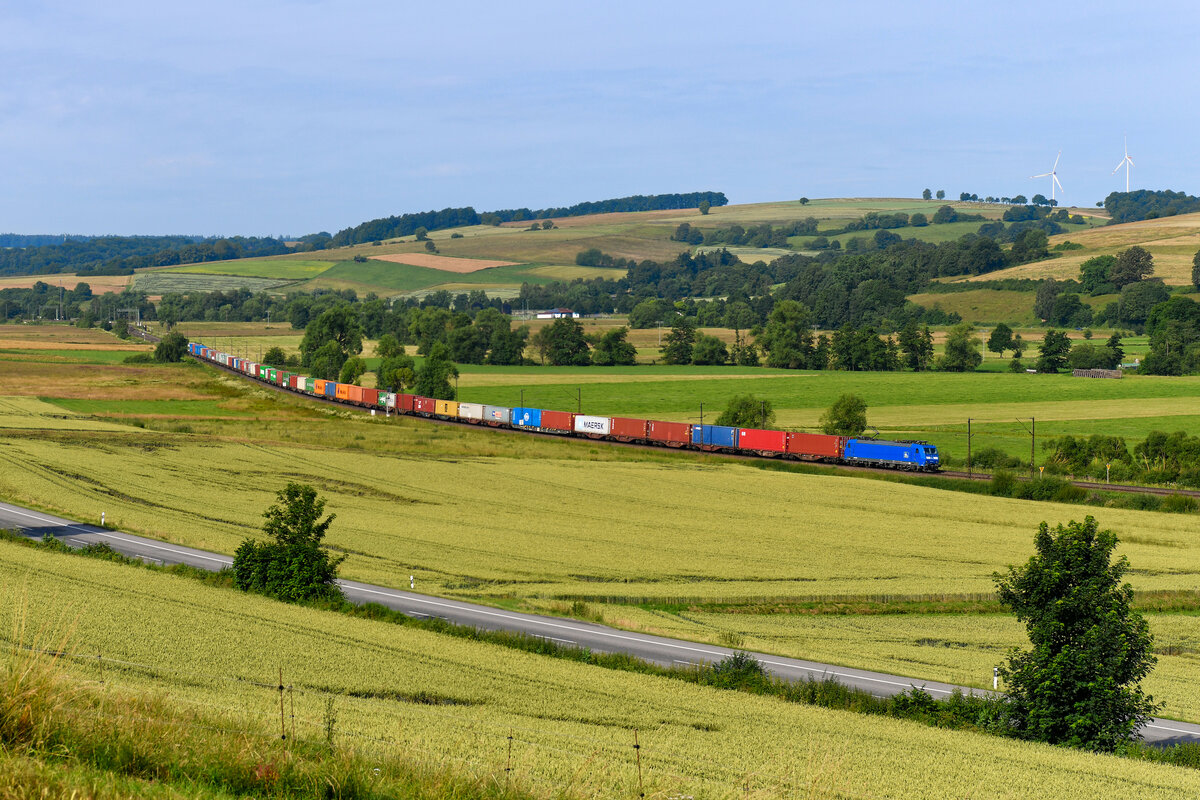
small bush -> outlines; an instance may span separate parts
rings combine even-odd
[[[1172,494],[1161,499],[1160,509],[1165,512],[1178,513],[1188,513],[1195,512],[1200,505],[1195,497],[1177,494]]]
[[[998,447],[990,446],[972,452],[969,465],[975,467],[987,469],[1000,468],[1016,468],[1022,465],[1022,460],[1014,456],[1010,456]]]
[[[122,359],[124,364],[146,364],[155,363],[155,359],[152,353],[136,353]]]
[[[761,663],[751,655],[743,651],[738,651],[712,666],[704,680],[705,684],[724,689],[733,689],[758,693],[764,692],[768,688],[770,681]]]
[[[1142,475],[1142,482],[1150,484],[1168,484],[1176,482],[1179,475],[1179,470],[1169,467],[1154,468],[1145,470]]]
[[[1128,509],[1150,511],[1159,510],[1162,504],[1162,499],[1157,495],[1137,493],[1130,493],[1119,498],[1113,503],[1114,507],[1124,508]]]
[[[1011,471],[1005,470],[999,470],[994,473],[990,482],[990,493],[996,496],[1012,497],[1015,491],[1018,482],[1015,475]]]

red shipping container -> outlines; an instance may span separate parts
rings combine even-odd
[[[573,414],[569,412],[556,411],[550,410],[541,410],[541,430],[569,433],[573,431]]]
[[[790,454],[815,458],[841,458],[844,447],[844,437],[820,434],[796,433],[789,433],[787,439],[786,452]]]
[[[301,376],[295,375],[291,375],[288,380],[290,388],[294,389],[298,389],[298,381]]]
[[[418,413],[425,414],[431,414],[435,413],[436,407],[436,403],[435,399],[418,396],[413,396],[413,410]]]
[[[739,432],[738,445],[739,449],[760,452],[783,453],[786,451],[787,434],[782,431],[740,428]]]
[[[680,423],[657,421],[649,421],[647,425],[647,438],[651,440],[665,443],[669,446],[678,447],[691,443],[691,425],[687,423]]]
[[[364,388],[362,390],[362,401],[365,405],[374,406],[378,405],[380,393],[378,389]]]
[[[415,396],[411,394],[397,394],[396,406],[400,411],[409,412],[413,412],[414,408],[414,402]]]
[[[361,404],[363,401],[363,388],[356,385],[349,385],[347,388],[347,398],[351,403]]]
[[[613,417],[611,423],[611,437],[621,441],[639,441],[647,438],[647,431],[648,421],[643,419]]]

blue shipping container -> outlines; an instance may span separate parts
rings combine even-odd
[[[907,465],[917,468],[931,469],[938,467],[939,459],[936,447],[928,444],[869,440],[847,439],[845,447],[844,458],[848,461],[868,461],[888,464]]]
[[[541,428],[542,410],[533,408],[518,408],[511,409],[511,425],[519,427]]]
[[[336,391],[337,383],[334,381],[326,381],[324,388],[324,392],[325,396],[330,397],[336,397]]]
[[[716,447],[737,448],[739,439],[738,428],[724,426],[706,425],[692,425],[692,444],[697,445]]]

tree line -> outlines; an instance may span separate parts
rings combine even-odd
[[[436,211],[409,213],[370,220],[340,231],[332,236],[324,232],[300,238],[302,242],[313,249],[359,244],[412,235],[422,228],[427,232],[457,227],[483,224],[498,225],[504,222],[520,221],[601,213],[690,208],[706,203],[712,206],[722,206],[729,202],[722,192],[695,192],[644,196],[640,195],[580,203],[566,207],[532,210],[527,208],[509,209],[479,213],[472,207],[448,208]]]
[[[98,275],[131,274],[134,269],[153,266],[163,266],[282,254],[290,251],[284,242],[272,238],[242,237],[134,236],[106,236],[83,239],[72,238],[58,244],[0,249],[0,275],[32,275],[68,272]]]
[[[1110,224],[1116,224],[1172,216],[1200,211],[1200,198],[1185,193],[1168,190],[1137,190],[1129,192],[1111,192],[1103,202],[1104,209],[1111,215]]]

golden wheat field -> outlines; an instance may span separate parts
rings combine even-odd
[[[403,752],[503,781],[509,735],[513,736],[514,779],[549,795],[565,792],[603,798],[638,792],[633,736],[638,733],[645,792],[652,797],[1034,798],[1177,797],[1200,793],[1200,772],[924,727],[915,723],[865,717],[558,660],[416,630],[285,605],[168,575],[0,543],[0,631],[14,631],[10,616],[20,607],[29,615],[29,630],[71,628],[78,674],[127,691],[169,693],[172,702],[226,715],[228,719],[279,720],[278,675],[294,689],[296,735],[320,737],[326,700],[333,698],[338,738],[366,751]]]
[[[620,612],[625,625],[653,630],[662,634],[739,647],[912,677],[919,686],[922,679],[990,689],[993,667],[1000,665],[1013,647],[1029,648],[1024,627],[1010,614],[785,614],[725,613],[690,610],[672,612],[623,607]],[[1159,663],[1144,683],[1146,690],[1164,704],[1163,716],[1191,720],[1200,720],[1200,699],[1196,695],[1196,676],[1200,667],[1200,618],[1192,614],[1151,614],[1147,614]]]
[[[1028,558],[1036,525],[1099,513],[1101,524],[1131,537],[1121,548],[1138,569],[1131,579],[1138,590],[1194,590],[1200,573],[1200,539],[1192,516],[1075,507],[978,496],[854,478],[767,472],[736,464],[656,463],[388,455],[347,450],[148,434],[114,438],[21,436],[0,437],[0,496],[66,513],[98,518],[102,510],[119,528],[231,554],[243,538],[256,532],[275,491],[290,481],[312,484],[328,499],[328,510],[338,515],[327,542],[351,554],[343,569],[346,576],[392,586],[411,573],[426,592],[488,598],[577,598],[620,603],[860,596],[895,598],[989,593],[993,571]]]

